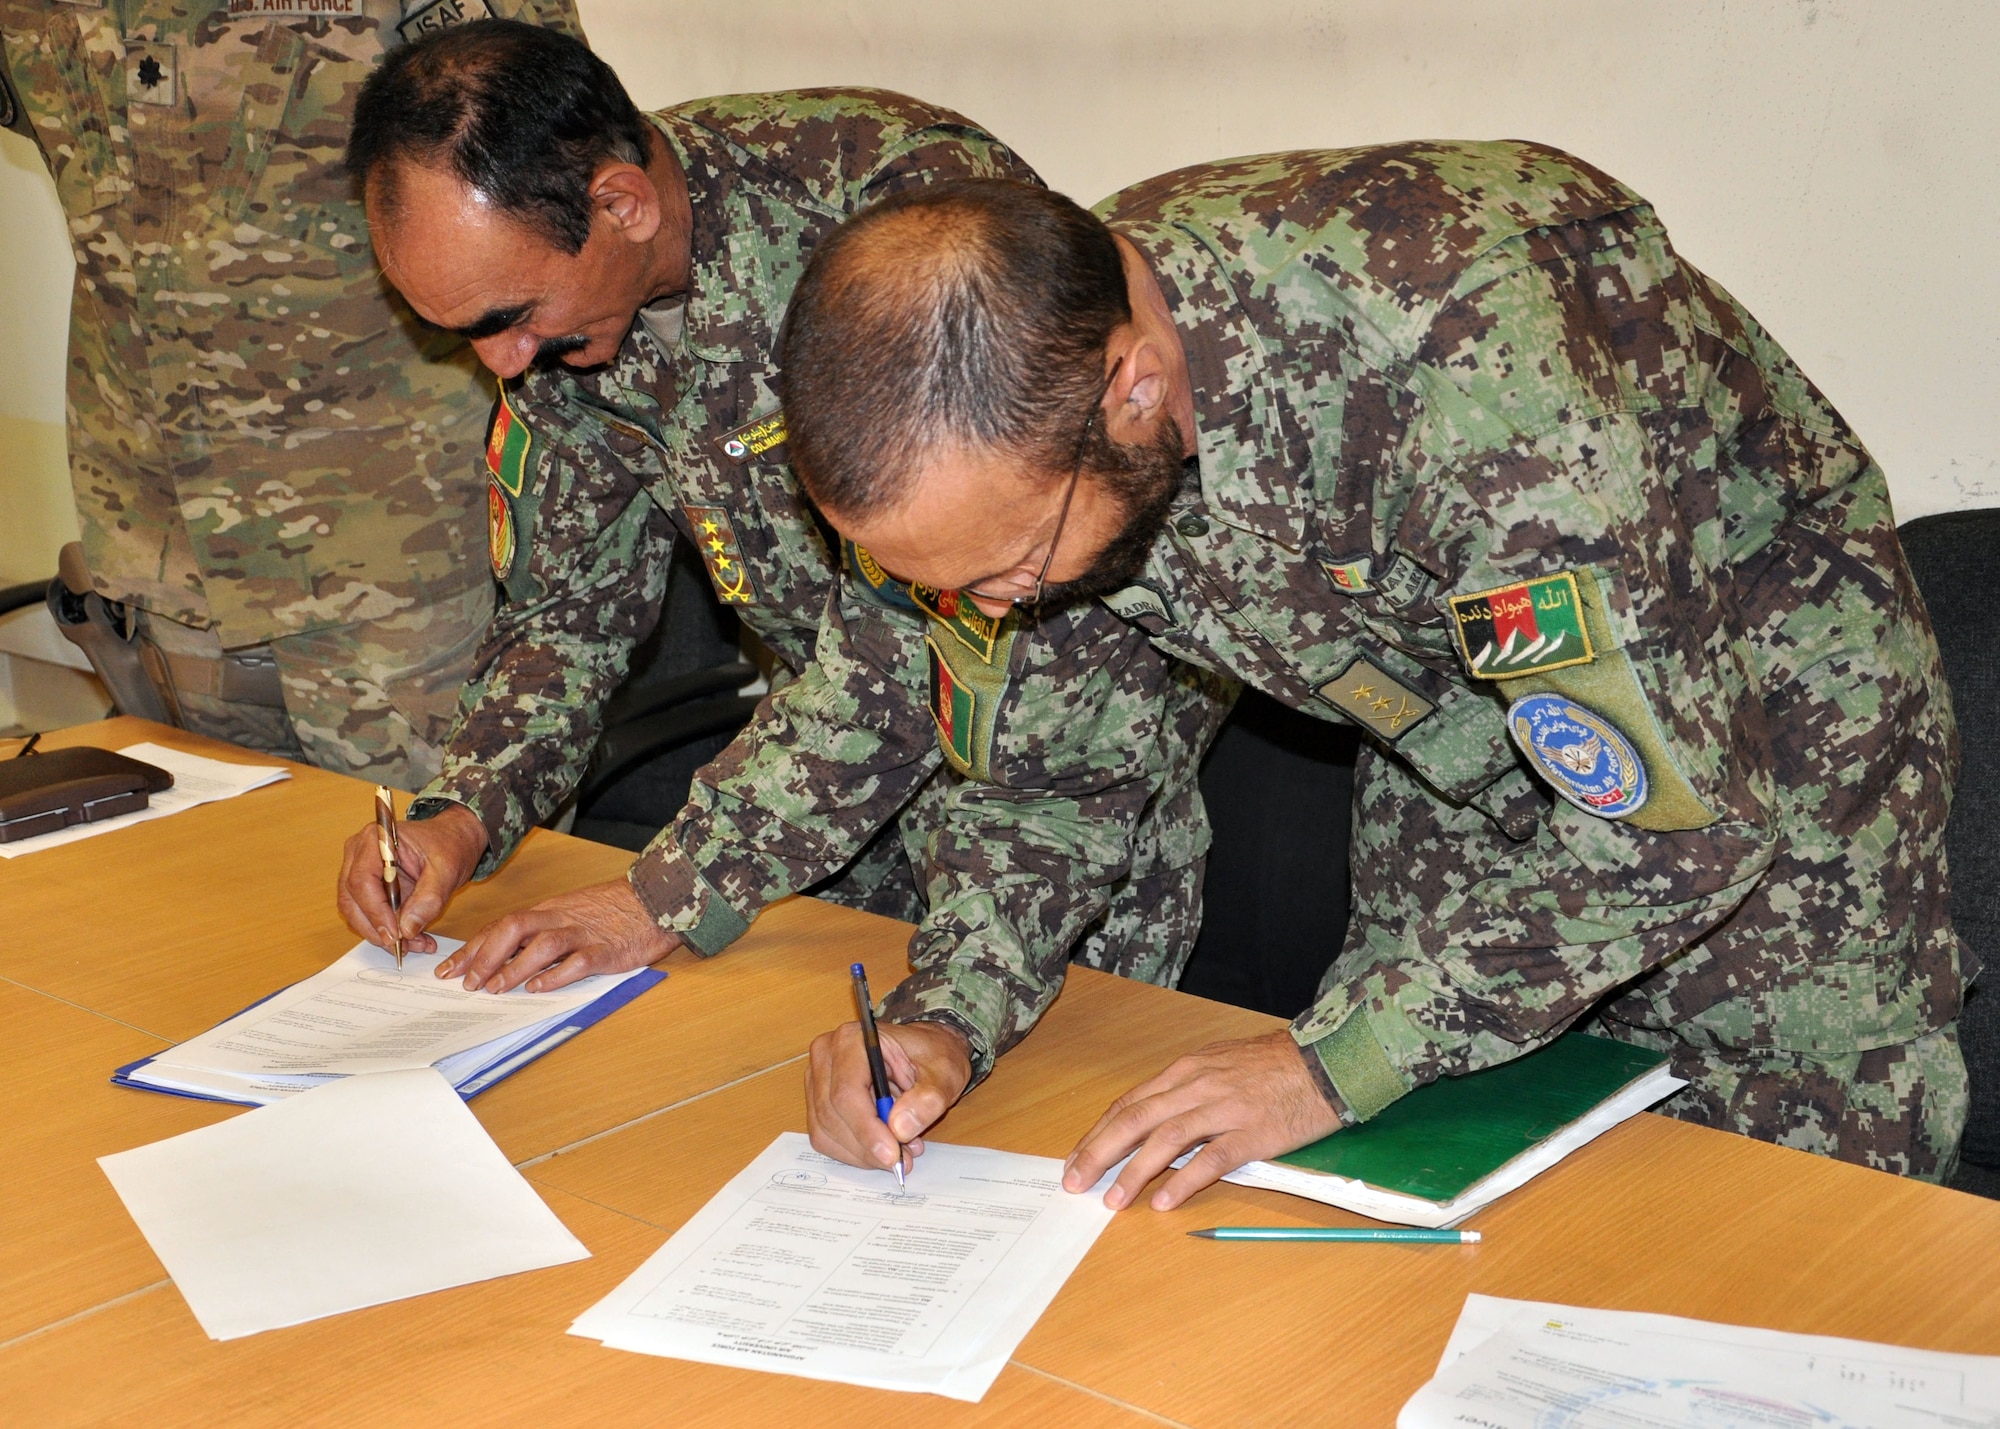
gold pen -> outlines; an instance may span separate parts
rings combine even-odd
[[[383,867],[385,890],[396,922],[391,948],[398,971],[402,970],[405,956],[400,931],[400,893],[397,857],[399,850],[392,793],[387,786],[378,785],[376,792],[376,818],[378,829],[378,845]]]

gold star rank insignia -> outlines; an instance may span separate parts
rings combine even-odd
[[[683,509],[692,529],[697,533],[696,543],[719,599],[725,604],[755,604],[758,598],[748,568],[724,509],[686,505]]]
[[[1341,676],[1320,687],[1320,695],[1342,712],[1383,739],[1394,741],[1434,711],[1434,706],[1415,692],[1401,685],[1365,660],[1356,660]]]

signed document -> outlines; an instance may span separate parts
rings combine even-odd
[[[889,1172],[854,1169],[817,1154],[802,1133],[784,1133],[607,1298],[581,1316],[570,1331],[620,1349],[973,1401],[981,1399],[1017,1345],[1112,1218],[1098,1193],[1063,1193],[1058,1160],[929,1141],[902,1191]]]
[[[1544,1429],[1722,1429],[1787,1426],[1823,1429],[2000,1429],[2000,1360],[1647,1314],[1609,1311],[1470,1295],[1435,1377],[1404,1406],[1397,1429]]]

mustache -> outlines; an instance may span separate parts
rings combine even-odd
[[[564,357],[588,347],[590,339],[582,335],[572,335],[545,340],[539,344],[531,365],[538,370],[546,371],[560,365]]]

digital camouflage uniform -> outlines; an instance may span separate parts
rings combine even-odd
[[[1645,201],[1588,165],[1542,146],[1493,142],[1283,154],[1184,169],[1113,196],[1098,212],[1150,262],[1185,344],[1195,396],[1199,476],[1182,491],[1140,581],[1108,600],[1167,653],[1239,677],[1291,706],[1365,731],[1353,816],[1354,917],[1318,998],[1291,1030],[1346,1120],[1366,1119],[1423,1082],[1509,1060],[1576,1024],[1666,1051],[1691,1086],[1663,1108],[1687,1119],[1928,1179],[1949,1174],[1965,1112],[1965,1076],[1953,1025],[1972,966],[1947,920],[1943,836],[1957,759],[1955,730],[1926,613],[1904,564],[1882,473],[1844,422],[1745,310],[1676,255]],[[1056,976],[937,946],[889,1000],[892,1016],[934,1016],[992,1046],[1038,1009],[1019,992]],[[1089,670],[1105,655],[1065,647],[1057,658]]]
[[[382,283],[342,158],[357,88],[390,47],[439,26],[496,14],[582,34],[570,0],[0,0],[4,52],[26,123],[52,170],[76,258],[67,381],[69,459],[87,560],[99,592],[140,609],[140,631],[168,656],[185,722],[203,732],[412,787],[430,773],[494,597],[479,551],[486,506],[478,457],[491,391],[461,340],[425,334]],[[221,650],[270,646],[285,707],[220,697]]]
[[[1034,177],[1010,151],[960,117],[880,90],[825,90],[705,99],[650,116],[687,175],[693,216],[691,293],[683,309],[645,312],[604,369],[536,371],[507,386],[489,435],[491,555],[507,594],[477,663],[440,775],[411,809],[422,818],[455,799],[479,816],[491,839],[478,873],[489,872],[575,788],[630,652],[656,622],[674,540],[694,541],[719,597],[798,675],[777,698],[782,707],[826,688],[811,662],[841,560],[787,467],[773,353],[783,313],[813,243],[855,209],[902,188],[956,176]],[[1234,695],[1222,682],[1189,676],[1130,738],[1145,743],[1095,778],[1118,809],[1087,829],[1089,894],[1042,886],[1032,852],[1010,843],[1010,829],[982,830],[983,791],[939,772],[945,759],[923,703],[923,667],[896,663],[914,685],[890,693],[922,722],[900,768],[864,784],[848,780],[835,750],[774,751],[748,770],[734,748],[695,778],[696,815],[643,851],[629,877],[647,907],[704,953],[720,952],[768,902],[849,871],[824,893],[878,912],[965,930],[965,937],[1060,955],[1091,929],[1078,957],[1125,974],[1171,982],[1193,946],[1206,831],[1195,780],[1197,759]],[[894,586],[878,573],[856,587],[893,612],[894,639],[916,651],[930,635],[985,672],[1030,642],[943,594]],[[761,826],[738,837],[725,818],[744,779],[753,784]],[[987,881],[967,852],[985,846],[1020,877]],[[1161,657],[1136,653],[1135,688],[1160,682]],[[1172,742],[1158,738],[1161,717],[1184,724]]]

